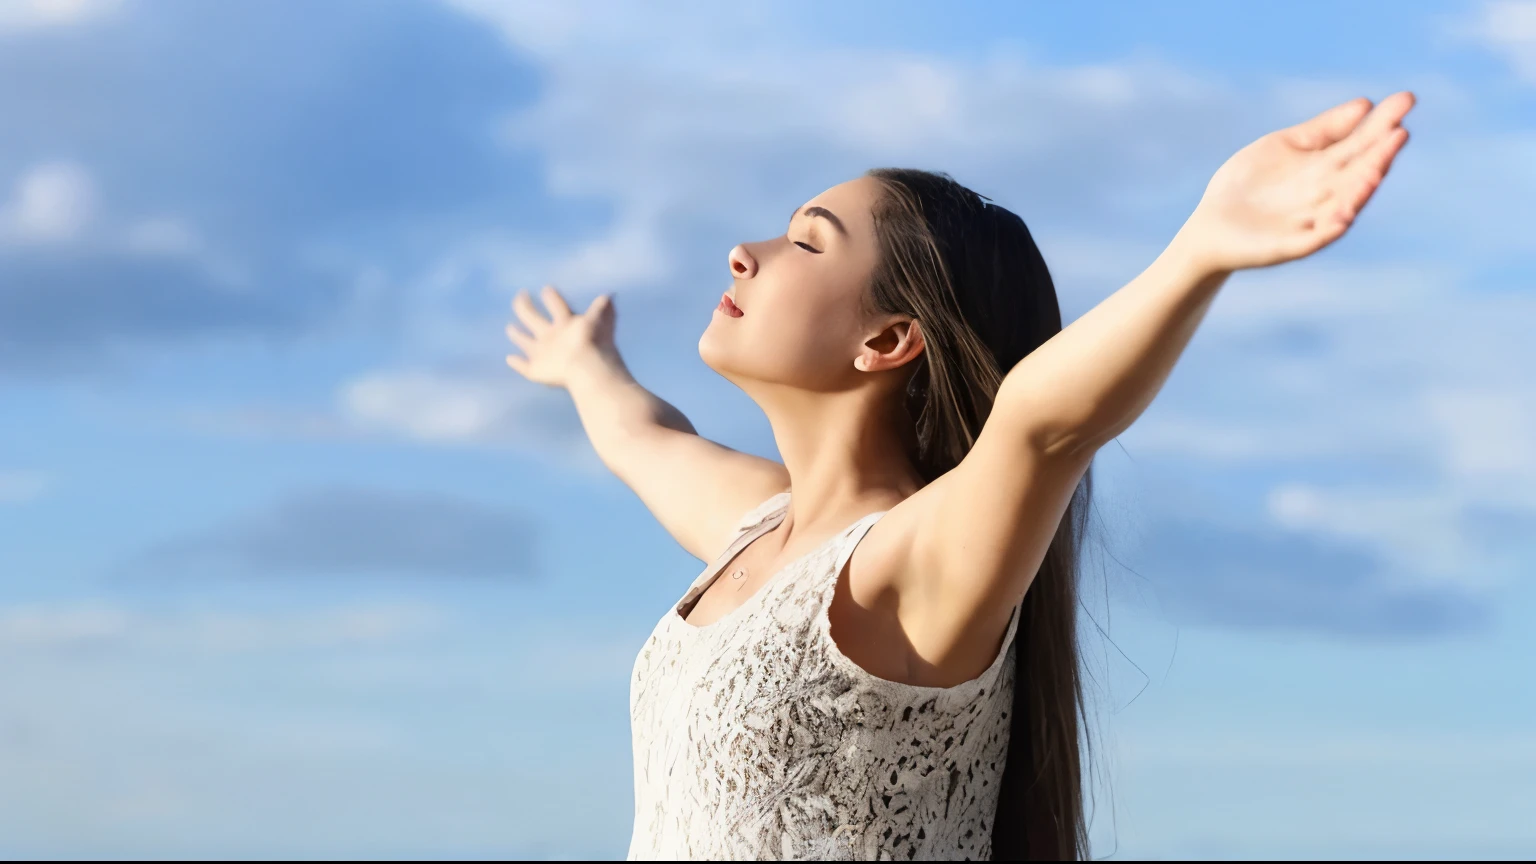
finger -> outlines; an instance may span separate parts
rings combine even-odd
[[[526,334],[514,325],[509,323],[506,327],[506,333],[510,341],[526,354],[531,354],[532,347],[536,344],[536,340],[531,336]]]
[[[1352,217],[1362,209],[1383,181],[1395,156],[1408,139],[1408,131],[1400,127],[1379,141],[1357,159],[1358,170],[1350,171],[1351,184],[1346,187],[1341,199],[1342,206]]]
[[[592,318],[599,317],[612,307],[612,294],[602,294],[593,300],[582,315]]]
[[[509,367],[525,377],[528,377],[530,371],[529,362],[526,358],[509,353],[506,357],[506,362]]]
[[[535,337],[541,335],[549,328],[549,322],[536,308],[526,291],[519,291],[514,298],[512,305],[514,313]]]
[[[1292,143],[1304,149],[1311,150],[1322,149],[1343,139],[1356,127],[1371,108],[1372,104],[1366,97],[1359,97],[1333,107],[1300,124],[1295,125],[1288,130]]]
[[[571,317],[572,312],[563,297],[551,286],[545,286],[541,292],[541,298],[549,311],[552,321],[557,323]]]
[[[1380,139],[1366,151],[1356,158],[1352,167],[1361,175],[1379,179],[1385,176],[1396,156],[1409,139],[1409,131],[1402,127],[1397,127]]]
[[[1284,243],[1285,248],[1283,255],[1288,260],[1293,260],[1310,255],[1338,239],[1349,227],[1349,220],[1340,217],[1337,208],[1320,208],[1313,217],[1306,220],[1298,227]]]
[[[1404,91],[1393,95],[1382,101],[1370,115],[1347,137],[1328,148],[1328,153],[1337,165],[1347,165],[1369,150],[1383,138],[1393,133],[1403,118],[1416,102],[1412,92]]]

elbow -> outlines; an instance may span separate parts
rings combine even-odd
[[[1004,422],[1008,427],[1023,431],[1022,437],[1027,446],[1038,455],[1053,460],[1088,458],[1118,433],[1106,416],[1105,406],[1080,399],[1063,399],[1059,393],[1045,395],[1016,388],[1006,399],[999,398],[998,408],[1010,415]]]
[[[1090,460],[1097,451],[1119,433],[1102,423],[1041,419],[1028,425],[1024,438],[1028,447],[1042,458],[1057,462]]]
[[[1039,456],[1054,462],[1065,462],[1089,460],[1113,436],[1103,437],[1089,434],[1076,430],[1061,430],[1051,433],[1038,433],[1029,437],[1030,446]]]

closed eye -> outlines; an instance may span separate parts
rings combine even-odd
[[[794,241],[796,245],[810,252],[817,254],[821,254],[821,250],[816,249],[801,241]]]

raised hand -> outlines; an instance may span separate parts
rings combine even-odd
[[[554,288],[546,286],[541,292],[541,298],[548,314],[541,313],[526,291],[518,291],[511,306],[526,332],[510,322],[506,327],[507,337],[524,355],[508,354],[505,360],[510,367],[532,381],[550,386],[567,387],[571,375],[587,361],[616,357],[613,342],[615,314],[610,295],[599,296],[580,314],[573,313],[563,298]]]
[[[1188,251],[1213,270],[1226,271],[1269,266],[1311,255],[1344,235],[1383,179],[1409,135],[1399,123],[1416,102],[1412,92],[1402,91],[1386,98],[1372,110],[1370,101],[1362,97],[1340,104],[1300,124],[1269,133],[1237,152],[1215,173],[1193,215],[1181,231]]]

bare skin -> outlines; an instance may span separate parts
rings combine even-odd
[[[782,463],[741,453],[701,438],[682,414],[636,384],[613,346],[614,308],[608,295],[575,314],[553,288],[543,289],[543,313],[526,293],[518,293],[506,334],[523,355],[508,355],[507,364],[532,381],[568,388],[599,456],[632,489],[684,548],[705,562],[719,557],[739,516],[777,492],[794,489],[784,522],[743,549],[723,572],[746,568],[746,579],[718,579],[687,614],[688,625],[706,627],[742,604],[784,567],[870,512],[888,510],[859,545],[838,582],[830,613],[833,637],[845,655],[876,676],[919,686],[949,687],[980,675],[996,657],[1011,611],[1031,584],[1074,491],[1098,449],[1130,426],[1155,397],[1229,274],[1306,257],[1342,237],[1379,185],[1408,136],[1400,124],[1415,99],[1404,91],[1373,105],[1359,98],[1256,140],[1218,169],[1193,214],[1148,269],[1009,370],[978,441],[959,466],[925,486],[904,454],[895,413],[897,392],[923,347],[921,324],[903,315],[868,315],[860,304],[876,263],[875,182],[863,177],[828,189],[796,211],[784,236],[732,248],[730,293],[743,315],[715,312],[699,343],[701,359],[753,398],[770,420]]]

